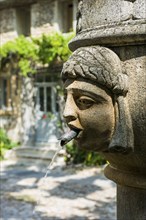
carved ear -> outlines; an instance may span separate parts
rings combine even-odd
[[[112,152],[126,153],[130,151],[134,151],[134,138],[132,124],[131,116],[129,110],[127,100],[122,96],[118,96],[117,99],[117,105],[118,105],[116,109],[116,127],[115,132],[113,136],[112,140],[109,146],[109,151]]]

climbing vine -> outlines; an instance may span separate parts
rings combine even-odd
[[[57,62],[66,61],[71,52],[70,51],[68,48],[68,44],[69,40],[73,37],[73,33],[63,35],[63,34],[56,33],[48,36],[44,35],[41,38],[37,39],[33,39],[33,42],[38,46],[37,55],[38,56],[40,61],[44,64],[49,63],[49,64],[53,62]]]
[[[14,57],[15,57],[15,62],[17,61],[18,64],[19,74],[26,76],[30,73],[35,73],[37,64],[46,64],[50,65],[52,63],[61,62],[66,61],[71,52],[68,48],[68,43],[70,39],[74,36],[74,33],[63,34],[59,33],[53,33],[49,35],[43,35],[39,38],[27,38],[23,36],[21,36],[17,38],[12,41],[7,42],[7,43],[1,46],[0,50],[0,54],[1,68]]]

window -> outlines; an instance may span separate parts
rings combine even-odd
[[[5,110],[9,108],[10,108],[10,99],[11,101],[10,96],[11,92],[10,91],[10,80],[5,78],[1,78],[0,81],[0,109]]]
[[[73,30],[73,6],[72,2],[68,3],[65,3],[65,7],[66,9],[64,13],[63,26],[64,32],[68,32]]]
[[[76,0],[67,0],[69,1],[61,0],[63,1],[58,1],[57,4],[57,8],[56,21],[58,24],[60,32],[61,30],[64,33],[66,33],[74,30],[75,29],[74,24],[75,20],[76,22],[76,17],[77,5]]]
[[[36,87],[36,109],[40,111],[45,113],[47,112],[56,113],[57,111],[57,106],[58,108],[56,100],[57,96],[56,91],[56,83],[47,83],[43,82],[45,83],[35,83]]]
[[[29,36],[30,34],[30,21],[31,23],[30,19],[31,21],[30,14],[30,6],[25,6],[27,7],[22,7],[16,8],[16,27],[18,35],[20,35]]]
[[[34,79],[35,77],[35,98],[34,96],[36,112],[40,112],[45,113],[50,112],[54,114],[56,114],[58,111],[57,95],[57,91],[56,87],[58,83],[58,78],[60,74],[61,69],[57,70],[55,67],[54,71],[52,67],[49,73],[48,72],[48,68],[44,69],[43,68],[41,69],[42,68],[38,69],[38,74],[35,74]]]

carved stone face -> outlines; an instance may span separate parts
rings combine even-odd
[[[81,148],[89,150],[100,151],[108,150],[107,149],[113,135],[115,126],[115,113],[113,101],[111,96],[109,92],[91,81],[81,78],[75,79],[67,79],[64,86],[65,88],[65,100],[64,117],[66,122],[70,129],[81,130],[76,138],[77,145]]]

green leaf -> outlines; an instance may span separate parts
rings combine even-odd
[[[23,36],[20,36],[12,41],[10,41],[0,47],[0,59],[8,58],[8,56],[11,60],[14,53],[17,58],[18,66],[20,69],[20,74],[24,76],[27,76],[29,72],[34,73],[35,73],[34,68],[34,63],[37,67],[37,64],[41,63],[42,64],[46,64],[50,65],[52,63],[58,62],[62,62],[66,61],[71,53],[71,52],[68,47],[68,43],[70,39],[74,36],[74,33],[63,34],[55,32],[48,35],[43,35],[39,38],[27,38]]]

